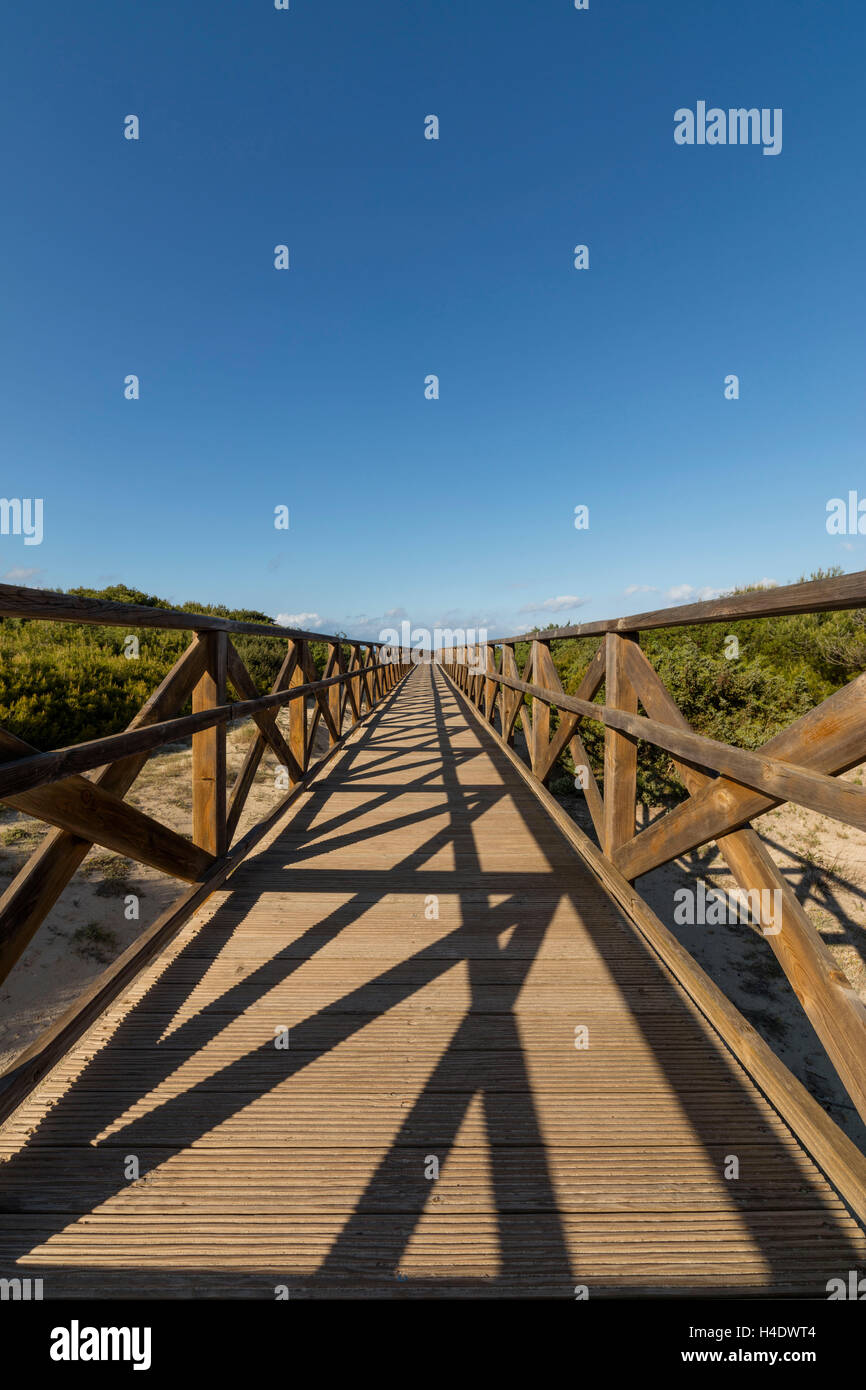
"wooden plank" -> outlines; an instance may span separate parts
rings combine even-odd
[[[529,750],[532,767],[541,780],[540,769],[546,757],[550,741],[550,703],[533,698],[532,706],[532,737],[529,741]],[[533,678],[538,685],[542,684],[541,652],[546,650],[541,643],[534,641],[531,647],[530,659]]]
[[[210,614],[200,614],[158,606],[137,605],[0,583],[0,616],[19,617],[36,620],[107,626],[167,629],[197,632],[218,632],[319,641],[338,640],[334,635],[309,632],[277,625],[228,619]]]
[[[368,710],[372,709],[375,703],[375,699],[370,681],[371,649],[368,644],[362,644],[359,648],[359,654],[361,679],[361,688],[362,692],[361,703],[363,708],[363,699],[366,698]],[[360,655],[363,649],[363,656]]]
[[[307,704],[305,696],[294,700],[289,706],[289,745],[295,766],[299,766],[305,773],[308,756],[307,727]],[[306,684],[303,670],[304,654],[304,643],[294,643],[293,647],[297,657],[297,665],[289,684],[294,688],[300,688]],[[290,769],[289,774],[290,781],[298,780],[296,771]]]
[[[637,784],[637,742],[633,737],[612,727],[606,727],[604,753],[604,853],[610,858],[618,847],[633,837],[635,828]],[[637,643],[637,633],[622,634],[611,633],[606,637],[606,667],[605,692],[606,708],[637,716],[637,694],[628,675],[624,653],[626,647]]]
[[[538,773],[540,780],[544,781],[565,749],[570,743],[580,724],[580,716],[563,712],[560,716],[560,723],[551,741]],[[575,693],[577,698],[591,702],[606,678],[606,641],[602,641],[594,655]],[[564,692],[549,647],[546,643],[541,649],[544,654],[541,660],[541,679],[545,687],[554,692]]]
[[[866,1221],[866,1157],[833,1121],[745,1019],[615,867],[570,818],[555,799],[504,744],[502,750],[543,805],[572,846],[626,914],[626,919],[655,951],[782,1116],[861,1221]]]
[[[866,1007],[753,829],[744,829],[718,838],[717,845],[739,886],[749,893],[758,891],[758,903],[777,902],[780,911],[767,921],[758,913],[770,945],[861,1117],[866,1121]],[[640,648],[633,647],[626,656],[629,674],[648,713],[675,726],[690,727]],[[690,793],[697,793],[711,781],[704,773],[679,763],[676,769]],[[762,894],[778,895],[761,899]]]
[[[193,735],[192,746],[193,841],[217,859],[226,851],[226,731],[224,723],[214,725]],[[192,705],[194,714],[210,711],[226,703],[227,661],[227,635],[222,632],[199,636],[197,640],[206,647],[205,670],[193,690]]]
[[[866,1243],[840,1198],[644,936],[632,926],[544,810],[526,768],[517,776],[480,710],[468,721],[452,684],[430,667],[416,669],[275,834],[272,843],[234,871],[224,903],[194,918],[131,980],[0,1133],[0,1261],[43,1270],[53,1292],[107,1291],[120,1296],[213,1290],[244,1296],[286,1281],[310,1294],[393,1292],[395,1270],[408,1273],[407,1291],[573,1295],[576,1281],[620,1290],[820,1293],[830,1273],[857,1267]],[[142,1155],[142,1179],[125,1183],[121,1165],[128,1152]],[[727,1183],[723,1167],[732,1152],[742,1161],[740,1183]],[[575,1023],[588,1024],[589,1048],[574,1047]],[[430,1153],[442,1163],[437,1183],[425,1180]],[[290,1028],[290,1047],[274,1048],[275,1028]],[[428,913],[429,893],[438,893],[438,917]]]
[[[514,681],[519,677],[514,650],[512,646],[503,646],[500,676],[504,678],[499,682],[503,687],[502,708],[502,736],[509,745],[513,745],[515,723],[523,702],[519,695],[513,692],[510,685],[505,683]]]
[[[540,781],[545,782],[566,746],[570,747],[575,767],[586,767],[587,777],[586,797],[597,831],[603,823],[603,805],[599,789],[582,742],[576,734],[581,717],[562,713],[559,727],[551,740],[545,756],[534,770]],[[606,670],[606,646],[602,641],[575,693],[578,698],[591,701],[604,681]],[[553,691],[562,691],[562,686],[548,646],[540,643],[540,678],[545,686]]]
[[[126,802],[97,786],[84,777],[71,777],[47,787],[40,787],[18,796],[4,798],[7,804],[27,815],[43,820],[64,830],[87,845],[95,843],[185,881],[195,882],[208,872],[213,861],[213,856]],[[0,744],[10,736],[3,732]]]
[[[296,761],[277,724],[277,711],[269,711],[253,716],[264,744],[271,748],[281,764],[287,767],[295,780],[301,780],[302,768]],[[228,656],[228,674],[238,694],[246,699],[253,700],[257,698],[258,693],[252,680],[233,646],[229,643]],[[297,667],[297,651],[294,647],[285,659],[272,689],[272,694],[285,689]],[[235,804],[234,792],[232,798],[232,811]],[[331,687],[338,692],[340,687]],[[236,826],[236,816],[232,819]]]
[[[838,1199],[828,1184],[807,1183],[808,1165],[792,1172],[790,1161],[761,1148],[753,1155],[746,1174],[720,1192],[718,1173],[724,1169],[726,1146],[712,1152],[697,1143],[690,1147],[667,1145],[649,1151],[635,1144],[618,1149],[616,1171],[611,1171],[610,1150],[587,1146],[569,1151],[550,1149],[546,1160],[563,1213],[667,1211],[678,1197],[696,1217],[704,1210],[795,1210],[838,1209]],[[361,1147],[296,1148],[290,1170],[274,1172],[273,1156],[254,1147],[228,1149],[215,1167],[212,1155],[198,1149],[179,1150],[165,1146],[149,1151],[146,1184],[132,1184],[114,1199],[115,1210],[129,1209],[144,1214],[177,1214],[194,1207],[201,1216],[230,1211],[243,1193],[244,1209],[286,1216],[303,1213],[349,1211],[369,1172],[369,1150]],[[62,1209],[86,1215],[101,1199],[116,1172],[115,1152],[95,1147],[86,1152],[70,1144],[60,1149],[33,1151],[27,1180],[13,1170],[0,1188],[0,1210],[52,1213]],[[537,1148],[526,1146],[503,1148],[497,1158],[497,1199],[486,1179],[487,1146],[466,1152],[468,1161],[461,1182],[440,1190],[440,1202],[447,1210],[495,1214],[497,1202],[513,1210],[542,1211],[549,1202],[549,1190],[539,1171]],[[377,1195],[378,1211],[416,1211],[423,1208],[430,1193],[419,1185],[415,1152],[399,1149]]]
[[[266,740],[260,723],[256,737],[248,749],[240,771],[232,788],[227,809],[227,842],[230,846],[236,833],[241,814],[266,747],[274,747],[273,741]],[[286,689],[297,662],[297,655],[290,643],[288,650],[272,687],[272,693]],[[291,753],[280,733],[278,757],[282,757],[283,764],[288,767],[291,763]],[[276,714],[270,727],[276,728]],[[238,672],[238,679],[244,679]]]
[[[93,981],[60,1018],[56,1020],[0,1074],[0,1124],[7,1120],[37,1084],[111,1004],[167,946],[203,903],[235,870],[239,869],[252,850],[291,808],[292,804],[346,747],[342,741],[340,746],[324,755],[299,783],[262,822],[247,833],[214,868],[203,882],[186,891],[99,976]]]
[[[614,860],[624,876],[633,879],[697,846],[732,831],[776,805],[785,797],[768,797],[723,776],[710,781],[688,801],[681,804],[618,850]],[[860,763],[866,753],[862,713],[866,696],[866,675],[857,678],[765,744],[763,752],[772,752],[775,759],[796,759],[808,768],[836,774]]]
[[[330,746],[334,746],[340,736],[339,726],[332,713],[329,698],[334,691],[338,691],[339,687],[316,689],[314,693],[317,709],[309,734],[309,743],[312,744],[320,716],[324,721],[330,735]],[[300,662],[301,670],[309,685],[315,686],[319,678],[309,645],[304,643]],[[333,657],[323,677],[328,680]]]
[[[485,716],[488,723],[494,723],[496,701],[502,688],[496,681],[487,679],[484,686]],[[494,648],[489,643],[484,646],[484,663],[486,672],[496,672],[497,668]]]
[[[342,714],[341,691],[340,686],[332,686],[328,692],[331,723],[329,730],[330,746],[334,747],[342,732]],[[327,678],[333,674],[339,674],[343,672],[342,647],[341,642],[333,642],[328,645],[328,658],[323,677]]]
[[[501,674],[495,678],[514,689],[601,723],[606,727],[659,746],[681,759],[714,770],[777,801],[789,800],[860,828],[866,828],[866,789],[770,756],[763,749],[756,753],[678,729],[609,705],[596,705],[573,696],[559,695],[527,682],[512,680]],[[5,779],[0,767],[0,788]]]
[[[349,678],[346,682],[346,695],[348,703],[351,707],[353,723],[357,723],[361,716],[360,695],[360,683],[355,673],[360,663],[359,649],[357,643],[350,643]]]
[[[344,682],[348,677],[336,676],[327,681],[316,682],[314,686],[303,684],[287,690],[194,713],[188,716],[163,720],[146,727],[131,729],[122,733],[43,753],[38,753],[0,764],[0,799],[120,760],[151,751],[155,748],[178,741],[213,727],[256,716],[260,711],[273,711],[330,685]]]

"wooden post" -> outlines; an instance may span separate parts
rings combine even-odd
[[[226,853],[226,724],[220,724],[192,736],[193,818],[193,842],[218,858]],[[221,631],[198,634],[198,642],[204,645],[206,652],[206,669],[192,690],[192,713],[198,713],[226,703],[227,661],[227,634]]]
[[[500,698],[503,736],[507,746],[513,747],[515,738],[514,731],[518,709],[521,703],[521,694],[503,686]],[[501,674],[514,680],[519,678],[514,645],[503,643]]]
[[[307,724],[306,713],[306,696],[301,696],[289,701],[289,747],[301,768],[306,771],[308,766],[306,728]],[[306,641],[300,640],[295,643],[298,659],[290,683],[290,687],[306,684],[307,680],[304,668]],[[289,776],[292,783],[298,780],[289,771]]]
[[[330,712],[338,733],[342,734],[342,717],[341,713],[342,685],[334,685],[328,689],[328,700]],[[326,665],[326,671],[330,671],[330,675],[338,675],[342,673],[342,648],[339,642],[328,644],[328,661]],[[329,747],[333,748],[337,742],[333,734],[329,729]]]
[[[607,726],[605,730],[604,772],[604,853],[610,858],[616,850],[634,836],[636,820],[637,770],[637,739]],[[605,691],[605,705],[633,714],[637,713],[637,693],[627,673],[624,654],[626,646],[638,640],[636,633],[609,633],[607,637]]]
[[[487,679],[484,685],[484,710],[486,721],[493,724],[495,719],[495,702],[500,687],[496,681]],[[495,652],[493,646],[487,642],[484,649],[485,653],[485,670],[489,673],[496,673]]]
[[[533,697],[532,702],[532,738],[528,742],[532,769],[542,768],[550,740],[550,707],[548,703]],[[532,683],[541,686],[545,685],[542,655],[543,643],[533,640],[532,645]]]

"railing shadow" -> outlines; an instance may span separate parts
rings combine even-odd
[[[391,1289],[431,1191],[420,1175],[420,1157],[430,1151],[447,1161],[474,1097],[481,1096],[487,1132],[499,1254],[499,1286],[516,1290],[537,1280],[540,1264],[545,1287],[569,1295],[582,1273],[579,1212],[570,1212],[566,1231],[518,1022],[518,1002],[557,907],[572,891],[561,882],[564,859],[547,851],[551,824],[540,806],[512,797],[528,842],[547,861],[544,871],[485,872],[472,829],[486,810],[513,791],[514,772],[493,736],[468,721],[478,746],[463,752],[452,747],[452,733],[466,731],[468,720],[441,678],[422,669],[388,699],[341,761],[303,802],[266,855],[287,857],[278,869],[284,892],[345,895],[346,901],[322,914],[307,931],[179,1021],[176,1001],[201,983],[257,897],[262,860],[255,857],[232,877],[230,894],[211,920],[175,957],[41,1121],[26,1146],[0,1168],[0,1210],[9,1214],[0,1262],[5,1268],[19,1259],[38,1273],[27,1257],[77,1220],[71,1203],[48,1195],[34,1230],[19,1199],[51,1167],[50,1145],[75,1149],[77,1172],[65,1179],[71,1199],[80,1182],[86,1214],[125,1190],[122,1156],[138,1153],[146,1178],[148,1153],[162,1164],[166,1147],[187,1148],[354,1038],[374,1018],[465,963],[470,1004],[316,1271],[304,1284],[351,1292],[362,1271]],[[160,1094],[175,1074],[278,985],[283,985],[385,895],[396,891],[423,902],[426,894],[453,895],[461,906],[455,928],[292,1025],[290,1051],[275,1052],[271,1015],[262,1017],[263,1042],[174,1094]],[[704,1087],[682,1088],[682,1072],[639,1007],[631,1012],[695,1137],[715,1163],[740,1134],[769,1146],[773,1138],[745,1080],[736,1097],[734,1134],[729,1134],[706,1100],[732,1088],[730,1067],[720,1058],[703,1058]],[[653,1016],[677,1014],[684,1047],[706,1052],[706,1034],[661,966],[637,943],[632,954],[604,955],[607,968],[624,1001],[640,1000],[627,966],[640,956],[654,992]],[[392,863],[328,871],[314,866],[323,845],[333,852],[359,849],[390,831],[430,819],[430,833],[420,847]],[[574,905],[602,955],[619,914],[588,874]],[[767,1213],[744,1203],[739,1215],[779,1286],[789,1277],[785,1248],[768,1229]],[[498,994],[491,1008],[491,958],[479,959],[464,943],[468,935],[496,935],[512,933],[495,954]],[[491,1016],[495,1019],[499,1085],[467,1079],[467,1062],[491,1051]],[[405,1151],[418,1151],[418,1192],[395,1211],[393,1191],[406,1191]],[[491,761],[500,782],[480,785],[459,776],[480,753]],[[802,1174],[784,1145],[773,1155],[783,1186],[802,1187]],[[445,796],[435,807],[408,812],[400,798],[434,790]],[[328,811],[330,791],[364,791],[362,805]],[[517,1143],[525,1163],[521,1176],[532,1205],[521,1199],[510,1156]],[[858,1252],[837,1232],[834,1246],[853,1269]],[[399,787],[370,779],[395,768],[409,774]],[[428,868],[442,850],[453,853],[453,869]],[[134,1087],[123,1073],[134,1046],[137,1065]],[[384,1059],[394,1085],[401,1082],[399,1059]],[[104,1166],[106,1145],[117,1157],[116,1175]],[[382,813],[375,828],[352,823]],[[444,1280],[447,1292],[460,1291],[461,1280]],[[226,1284],[226,1270],[214,1274],[214,1287]],[[81,1273],[82,1285],[92,1286],[94,1275]],[[408,875],[412,888],[393,888]],[[146,1100],[146,1114],[129,1113]]]

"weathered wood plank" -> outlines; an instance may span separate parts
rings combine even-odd
[[[137,605],[0,583],[0,616],[11,616],[42,620],[108,626],[167,629],[197,632],[221,632],[295,639],[336,640],[332,635],[309,632],[275,625],[229,619],[209,614],[200,614],[156,606]]]
[[[695,734],[607,705],[601,706],[570,696],[556,694],[534,684],[510,679],[500,673],[498,680],[516,690],[601,723],[634,739],[643,739],[703,768],[715,770],[772,800],[791,801],[860,828],[866,828],[866,789],[782,760],[763,751],[753,752]],[[0,768],[0,785],[2,789],[3,774]],[[817,709],[823,710],[826,701]]]
[[[618,847],[633,837],[636,817],[637,773],[637,743],[633,736],[606,725],[604,752],[604,851],[609,858]],[[606,708],[637,716],[637,694],[628,676],[624,653],[626,647],[637,642],[636,634],[611,634],[606,637],[606,667],[605,694]]]
[[[121,992],[139,977],[145,966],[162,952],[200,907],[244,862],[253,849],[278,823],[305,789],[345,748],[344,741],[337,748],[330,751],[309,770],[303,782],[292,789],[271,814],[246,834],[213,868],[208,877],[191,889],[187,890],[99,976],[85,990],[63,1015],[46,1029],[0,1076],[0,1124],[13,1113],[41,1078],[53,1067]]]
[[[226,728],[223,722],[192,735],[193,841],[215,858],[222,857],[226,848]],[[226,633],[199,634],[198,640],[206,650],[205,670],[194,688],[192,699],[193,714],[207,712],[226,703],[228,645]]]
[[[862,1221],[866,1222],[866,1158],[837,1126],[655,914],[611,862],[580,829],[510,749],[502,750],[542,803],[571,844],[624,911],[628,919],[670,969],[723,1040],[727,1043]]]
[[[753,829],[743,829],[717,838],[718,847],[740,887],[748,893],[758,892],[758,916],[770,945],[860,1114],[866,1121],[866,1008]],[[645,708],[651,716],[688,730],[688,724],[644,654],[635,646],[625,656],[630,677]],[[677,763],[677,771],[690,793],[695,794],[711,782],[702,771]],[[764,906],[774,901],[779,907],[767,921],[763,917]]]
[[[289,1279],[311,1293],[387,1294],[399,1269],[426,1292],[573,1295],[575,1282],[620,1290],[819,1293],[828,1276],[864,1258],[866,1241],[835,1191],[707,1019],[705,1010],[660,959],[658,945],[624,919],[611,894],[621,878],[606,890],[545,809],[549,796],[500,744],[486,720],[436,669],[415,670],[281,824],[258,856],[237,866],[223,901],[187,921],[144,970],[137,970],[0,1133],[0,1261],[50,1273],[51,1290],[93,1291],[92,1271],[113,1295],[219,1289],[236,1295]],[[142,1179],[128,1184],[121,1171],[127,1153],[142,1155]],[[733,1193],[723,1168],[731,1151],[741,1157],[741,1180]],[[424,1170],[432,1154],[441,1164],[435,1183]],[[275,1048],[277,1032],[287,1027],[289,1047]]]
[[[783,794],[772,797],[725,777],[709,780],[695,795],[617,850],[614,861],[624,876],[633,879],[703,843],[737,829],[786,798]],[[827,773],[840,773],[862,761],[866,753],[866,735],[863,724],[866,674],[844,687],[769,741],[762,752],[772,752],[775,759],[798,759],[804,768]],[[840,788],[851,784],[835,783]]]

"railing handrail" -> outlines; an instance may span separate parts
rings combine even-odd
[[[102,767],[126,757],[149,753],[215,727],[248,719],[264,711],[281,709],[293,701],[390,669],[395,663],[376,663],[332,677],[302,684],[252,699],[210,706],[204,710],[80,743],[0,761],[0,797],[15,795]]]
[[[622,633],[649,629],[686,626],[727,621],[844,610],[866,606],[866,570],[828,579],[804,581],[789,585],[757,589],[713,599],[618,618],[601,620],[563,628],[525,632],[516,636],[488,639],[489,645],[497,646],[532,640],[546,642],[560,638],[597,636],[612,632]]]
[[[239,626],[219,618],[220,628],[191,631],[189,644],[124,731],[45,752],[0,726],[0,801],[54,827],[0,894],[0,982],[8,974],[94,843],[188,883],[215,883],[234,854],[232,844],[265,751],[277,758],[276,791],[290,786],[283,808],[323,762],[312,763],[320,723],[327,732],[330,750],[344,746],[351,733],[395,689],[409,669],[404,652],[388,652],[388,661],[377,660],[382,644],[341,638],[286,636],[287,629],[263,627],[265,633],[286,642],[287,649],[270,692],[261,693],[224,625]],[[192,743],[192,839],[179,833],[124,799],[153,751],[188,737]],[[188,627],[190,616],[209,623],[212,617],[108,603],[88,600],[87,622],[127,623],[131,614]],[[228,776],[226,737],[228,724],[252,718],[257,729],[236,775]],[[66,595],[51,596],[36,616],[50,620],[56,615],[55,598],[69,622],[82,615],[63,606]],[[40,591],[12,590],[18,612]],[[321,678],[312,647],[320,641],[327,650]],[[283,707],[288,711],[288,728],[282,731],[276,718]],[[180,713],[190,700],[192,713]]]
[[[161,628],[200,632],[212,631],[321,642],[338,642],[375,648],[385,645],[382,641],[245,621],[169,608],[120,602],[21,586],[0,584],[0,617],[20,617],[35,620],[77,623],[105,626]]]
[[[729,777],[771,798],[791,802],[866,831],[866,788],[768,755],[766,749],[754,751],[670,726],[657,721],[610,706],[593,702],[507,676],[497,670],[478,672],[479,681],[497,683],[547,705],[582,717],[646,742],[713,772]],[[0,794],[4,788],[5,765],[0,765]],[[857,684],[857,693],[866,707],[866,691]]]
[[[782,967],[861,1117],[866,1121],[866,1007],[750,823],[757,816],[788,800],[866,830],[866,789],[839,776],[866,758],[866,673],[860,674],[754,751],[702,736],[690,725],[639,643],[641,630],[705,621],[858,608],[866,604],[866,572],[852,575],[741,595],[735,598],[575,628],[454,646],[439,654],[443,670],[507,748],[512,749],[519,719],[532,775],[543,785],[561,756],[570,751],[605,860],[629,883],[699,847],[714,842]],[[640,829],[636,823],[638,744],[641,740],[666,750],[687,793],[686,799]],[[601,637],[573,696],[565,693],[551,649],[553,639],[578,635]],[[598,784],[580,735],[583,719],[604,724],[603,790]],[[514,646],[525,639],[531,648],[521,678]],[[559,711],[559,725],[552,729],[551,708]],[[603,684],[604,703],[595,702]]]

